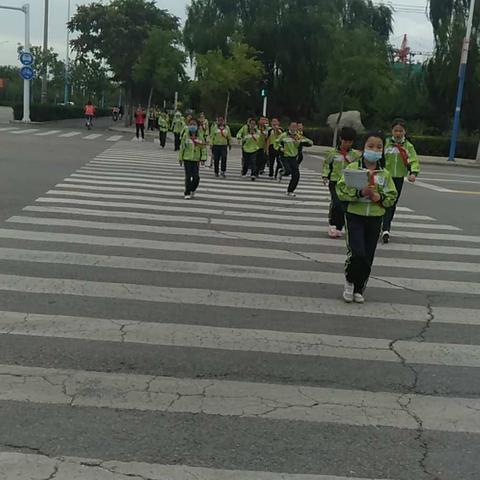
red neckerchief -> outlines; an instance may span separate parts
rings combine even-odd
[[[225,126],[221,127],[218,127],[221,135],[222,137],[226,138],[226,136],[224,134]]]
[[[395,145],[398,150],[403,162],[404,166],[407,167],[409,166],[409,156],[407,151],[401,143],[397,142],[394,140],[395,141]]]
[[[257,141],[257,138],[254,133],[251,133],[249,132],[255,142]]]
[[[347,163],[351,163],[347,155],[348,155],[349,151],[348,150],[344,150],[340,149],[339,151],[341,155],[342,155],[344,159]]]

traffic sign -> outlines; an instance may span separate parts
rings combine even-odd
[[[21,77],[25,80],[31,80],[35,77],[35,73],[33,69],[29,66],[25,66],[20,69],[20,73]]]
[[[29,66],[33,64],[34,60],[33,55],[29,52],[22,52],[19,57],[20,62],[25,66]]]

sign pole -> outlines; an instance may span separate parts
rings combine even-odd
[[[268,96],[265,96],[263,100],[263,109],[262,114],[264,118],[265,116],[266,118],[267,114]]]
[[[23,117],[22,122],[27,123],[31,123],[30,116],[30,80],[24,80],[24,88],[23,111]],[[24,48],[25,52],[30,53],[30,8],[29,4],[26,4],[22,7],[25,15],[25,44]]]

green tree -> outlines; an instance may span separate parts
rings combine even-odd
[[[165,99],[169,97],[173,97],[174,92],[179,89],[180,84],[186,81],[185,65],[186,59],[186,54],[181,48],[180,41],[181,37],[179,33],[170,31],[166,31],[157,27],[152,29],[147,40],[143,51],[134,67],[133,77],[137,84],[144,86],[146,91],[155,92],[159,99]]]
[[[96,2],[87,5],[79,6],[76,13],[68,24],[70,31],[75,32],[79,35],[71,42],[74,49],[81,58],[93,57],[97,61],[105,60],[113,73],[114,79],[123,83],[127,92],[127,102],[130,107],[132,102],[134,84],[133,73],[138,57],[142,54],[146,42],[152,29],[157,26],[163,30],[175,32],[179,30],[179,19],[158,8],[153,0],[113,0],[107,4]],[[127,122],[130,116],[126,115]]]
[[[445,131],[449,129],[454,110],[458,79],[458,71],[463,40],[466,32],[466,19],[468,15],[470,0],[430,0],[429,14],[434,31],[435,41],[435,50],[433,58],[428,62],[426,73],[426,80],[431,108],[431,116],[439,128]],[[478,66],[480,62],[480,3],[477,3],[474,19],[474,26],[470,48],[470,54],[466,77],[463,108],[462,113],[462,127],[471,132],[478,129],[478,112],[480,108],[480,80],[478,70]]]
[[[337,32],[333,48],[327,64],[328,73],[323,86],[329,112],[339,112],[337,123],[337,128],[344,110],[359,110],[365,117],[366,121],[377,121],[382,117],[384,105],[394,90],[394,81],[387,50],[385,44],[377,34],[364,28],[343,28]]]
[[[252,48],[245,44],[241,43],[233,43],[230,48],[230,52],[226,57],[220,49],[207,52],[206,54],[200,54],[196,56],[197,65],[198,87],[201,93],[202,101],[209,107],[210,111],[218,113],[224,107],[225,114],[225,118],[228,118],[230,99],[233,92],[243,91],[252,84],[256,84],[262,76],[264,72],[263,65],[256,57],[257,52]]]

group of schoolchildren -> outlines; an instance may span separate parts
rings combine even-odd
[[[358,151],[353,148],[356,138],[355,129],[346,127],[341,130],[338,146],[327,153],[323,166],[322,179],[329,188],[331,196],[328,233],[331,238],[340,238],[345,228],[348,252],[345,268],[346,281],[343,296],[345,302],[364,304],[364,294],[371,271],[376,249],[380,236],[384,245],[391,241],[391,225],[406,177],[413,184],[421,170],[414,146],[406,137],[406,124],[402,119],[393,121],[391,134],[387,136],[378,131],[367,134],[363,144]],[[286,195],[293,198],[300,178],[299,166],[303,159],[303,147],[313,145],[312,141],[304,136],[302,124],[291,122],[284,132],[278,119],[272,119],[271,126],[267,118],[261,117],[258,122],[251,117],[235,136],[242,148],[242,176],[249,175],[253,182],[261,175],[280,182],[284,176],[291,176]],[[186,120],[177,111],[170,126],[175,135],[175,150],[179,151],[179,160],[185,171],[185,200],[193,199],[200,182],[199,166],[208,162],[208,148],[211,147],[215,177],[226,176],[228,150],[232,149],[232,133],[221,115],[211,126],[203,113],[196,119],[188,116]],[[360,189],[350,186],[345,174],[346,170],[363,170],[369,183]]]
[[[300,178],[299,166],[303,159],[303,147],[313,146],[313,142],[304,135],[302,123],[291,122],[288,129],[284,131],[281,127],[278,119],[273,119],[270,126],[267,117],[261,117],[258,122],[255,118],[249,118],[246,124],[239,129],[235,139],[241,144],[242,158],[242,167],[241,176],[246,177],[249,172],[252,182],[264,175],[272,180],[278,179],[281,183],[283,177],[290,176],[290,182],[287,189],[287,196],[294,197]],[[195,191],[199,184],[199,165],[208,162],[208,148],[211,147],[211,154],[210,167],[214,167],[215,176],[226,178],[228,152],[232,147],[232,133],[223,116],[217,117],[216,122],[210,125],[204,114],[200,113],[198,121],[190,116],[185,119],[177,112],[173,119],[171,128],[174,134],[175,151],[179,151],[179,162],[185,166],[185,199],[190,199],[195,195]],[[194,167],[184,162],[195,162]]]
[[[328,153],[324,162],[322,176],[325,184],[328,184],[331,195],[329,215],[329,236],[333,238],[340,237],[345,226],[348,252],[345,269],[346,279],[343,297],[347,303],[365,303],[364,293],[371,271],[376,249],[380,236],[384,244],[389,244],[391,237],[391,225],[399,198],[406,178],[413,183],[420,172],[420,166],[414,146],[406,137],[406,124],[401,118],[393,121],[391,135],[385,137],[382,132],[373,132],[366,135],[361,151],[353,150],[356,133],[352,128],[342,128],[338,147]],[[347,179],[347,170],[361,170],[367,171],[368,184],[359,189],[350,185]]]

